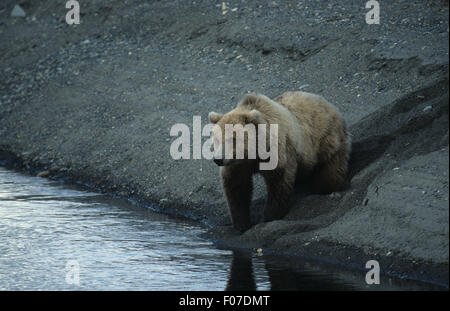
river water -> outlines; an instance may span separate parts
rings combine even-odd
[[[135,206],[125,201],[46,179],[25,175],[0,167],[0,290],[223,290],[227,289],[264,290],[276,289],[305,290],[436,289],[432,286],[417,282],[383,278],[380,285],[366,285],[365,280],[365,271],[343,271],[317,263],[270,256],[259,256],[251,252],[219,249],[210,241],[200,238],[208,230],[200,224],[155,213],[146,208]]]

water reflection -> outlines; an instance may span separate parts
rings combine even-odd
[[[226,289],[231,291],[238,290],[255,290],[259,289],[274,290],[355,290],[359,288],[346,283],[331,273],[323,271],[315,271],[304,265],[293,265],[282,258],[266,256],[257,257],[247,252],[238,251],[234,251],[231,263],[230,272]],[[254,269],[259,274],[267,274],[267,278],[260,280],[257,285],[254,273]],[[256,269],[252,262],[256,261]],[[263,269],[261,269],[260,263],[263,263]],[[361,281],[365,280],[362,277]]]
[[[299,258],[292,257],[272,256],[258,256],[254,253],[243,251],[233,251],[233,256],[231,262],[227,284],[225,289],[229,291],[246,290],[271,290],[276,291],[280,290],[297,291],[346,291],[401,290],[443,290],[444,288],[434,285],[416,281],[399,279],[381,275],[381,284],[377,285],[368,285],[365,281],[365,276],[366,270],[346,270],[333,265],[313,262]]]
[[[244,290],[348,290],[373,289],[364,284],[364,273],[341,270],[332,270],[328,267],[302,260],[267,256],[258,257],[254,253],[216,248],[210,241],[199,238],[207,230],[196,223],[156,214],[147,209],[134,206],[126,202],[40,178],[26,176],[0,167],[0,290]],[[76,259],[80,269],[80,284],[76,286],[66,282],[66,263]],[[405,284],[394,281],[379,289],[428,289],[427,285]]]
[[[233,251],[233,257],[231,263],[228,281],[227,283],[226,290],[230,291],[249,290],[256,290],[257,288],[253,271],[253,266],[251,254],[245,253],[246,252]]]

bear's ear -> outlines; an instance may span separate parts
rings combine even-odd
[[[248,94],[241,102],[239,105],[240,106],[251,106],[255,105],[258,100],[258,95],[256,94]]]
[[[245,119],[245,123],[247,124],[252,123],[256,125],[259,124],[266,124],[265,119],[263,115],[260,111],[253,109],[246,115]]]
[[[223,117],[223,114],[221,114],[214,112],[210,112],[208,116],[209,118],[210,123],[215,124]]]

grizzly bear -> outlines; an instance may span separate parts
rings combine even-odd
[[[261,94],[249,94],[239,103],[236,108],[225,114],[209,113],[209,120],[214,126],[213,136],[215,147],[222,150],[217,144],[223,144],[231,137],[225,137],[225,128],[227,124],[235,125],[262,124],[278,126],[277,139],[277,164],[275,168],[270,170],[261,170],[259,164],[265,161],[258,157],[252,158],[247,157],[249,133],[244,137],[244,158],[229,158],[223,159],[223,153],[215,157],[214,161],[220,166],[223,190],[227,200],[233,226],[237,229],[243,231],[251,227],[250,218],[250,207],[252,195],[252,176],[257,173],[261,174],[266,184],[267,196],[262,220],[266,222],[282,218],[289,212],[288,201],[297,178],[303,180],[311,180],[312,188],[315,192],[323,194],[341,190],[347,185],[347,166],[351,145],[345,122],[336,108],[319,95],[303,92],[287,92],[272,100]],[[265,132],[267,142],[270,133]],[[236,139],[236,133],[233,133],[232,139]]]

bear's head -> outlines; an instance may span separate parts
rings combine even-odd
[[[247,163],[252,162],[256,163],[260,161],[258,149],[260,145],[262,145],[261,141],[264,140],[264,148],[265,150],[268,136],[266,130],[268,123],[262,113],[247,103],[255,99],[255,95],[248,95],[236,108],[226,114],[222,114],[214,112],[209,112],[209,119],[211,123],[215,125],[213,131],[214,153],[214,162],[220,166],[227,166],[241,163]]]

